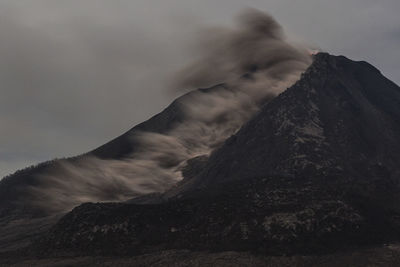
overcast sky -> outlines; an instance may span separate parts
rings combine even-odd
[[[343,54],[353,59],[369,61],[396,83],[400,84],[400,0],[259,0],[56,0],[0,0],[0,177],[25,166],[57,157],[70,156],[88,151],[108,141],[158,112],[180,93],[169,88],[173,74],[196,57],[195,49],[201,30],[208,27],[233,25],[234,17],[244,8],[250,7],[259,9],[273,15],[284,28],[291,39],[312,45],[334,54]]]

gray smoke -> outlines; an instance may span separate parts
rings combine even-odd
[[[293,84],[311,63],[312,59],[307,49],[301,46],[290,43],[285,37],[280,26],[270,15],[254,10],[248,10],[239,17],[237,28],[231,29],[214,29],[200,36],[202,40],[198,59],[177,74],[174,83],[177,88],[193,88],[225,82],[204,92],[194,92],[185,97],[181,103],[184,109],[184,121],[165,134],[147,132],[135,133],[131,138],[139,147],[133,154],[123,160],[105,160],[90,156],[84,156],[75,161],[62,160],[44,174],[38,177],[40,186],[30,188],[29,194],[31,202],[52,212],[65,211],[83,202],[112,201],[121,201],[148,193],[165,191],[182,179],[181,171],[188,159],[202,155],[208,155],[253,116],[261,106]]]

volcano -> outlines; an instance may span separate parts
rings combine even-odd
[[[26,237],[26,247],[15,248],[11,255],[21,255],[22,248],[34,257],[54,257],[61,254],[75,257],[107,255],[111,257],[134,256],[143,264],[150,259],[140,255],[154,255],[146,257],[160,258],[162,253],[189,265],[187,257],[192,257],[196,264],[204,263],[217,255],[225,255],[226,264],[239,264],[262,265],[266,258],[301,263],[307,265],[305,258],[297,259],[291,255],[305,255],[316,262],[327,255],[358,251],[359,258],[365,260],[365,254],[375,255],[375,259],[382,259],[382,264],[399,264],[400,252],[392,248],[400,239],[400,120],[400,88],[386,78],[373,66],[363,61],[353,61],[345,57],[320,53],[313,56],[313,62],[297,82],[274,99],[263,104],[259,111],[209,155],[191,158],[182,171],[183,179],[165,191],[148,194],[117,203],[85,203],[64,214],[55,217],[35,235]],[[21,184],[29,184],[33,173],[48,167],[48,164],[18,174],[2,181],[0,185],[1,212],[2,220],[9,222],[13,217],[32,221],[47,217],[38,211],[30,213],[30,205],[22,205],[15,201]],[[163,112],[131,130],[163,132],[177,121],[183,120],[178,99]],[[128,133],[91,152],[101,158],[120,158],[136,148],[128,139]],[[220,90],[221,85],[188,94],[204,94],[212,90]],[[339,266],[355,259],[343,257],[336,259]],[[388,259],[380,255],[390,253],[395,257]],[[382,249],[382,244],[392,244]],[[29,216],[21,216],[28,211]]]

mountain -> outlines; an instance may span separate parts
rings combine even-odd
[[[125,202],[103,203],[87,203],[80,205],[61,217],[56,218],[38,234],[32,236],[34,245],[27,246],[22,253],[47,258],[65,254],[69,257],[104,256],[135,256],[136,263],[161,262],[162,255],[180,262],[184,266],[216,261],[222,257],[225,265],[244,265],[263,266],[266,261],[275,262],[277,266],[309,266],[330,260],[340,266],[344,264],[358,266],[371,260],[369,254],[386,266],[399,264],[400,253],[395,243],[400,241],[400,175],[400,88],[382,75],[376,68],[365,62],[353,61],[344,57],[320,53],[314,56],[313,63],[295,84],[275,98],[268,102],[235,133],[213,151],[209,157],[201,156],[191,159],[182,171],[184,179],[165,192],[152,193]],[[91,153],[101,158],[122,158],[136,148],[128,141],[132,131],[142,130],[163,133],[176,122],[183,120],[179,99],[158,115]],[[7,200],[7,192],[15,187],[13,183],[26,178],[11,178],[0,184],[0,196]],[[203,94],[213,89],[202,89],[189,94]],[[21,251],[11,255],[21,256]],[[27,172],[41,171],[36,168]],[[392,244],[382,248],[381,244]]]
[[[162,195],[151,195],[146,199],[130,203],[89,203],[81,205],[63,217],[40,242],[40,251],[48,254],[65,251],[81,254],[135,255],[174,249],[185,249],[205,251],[249,251],[270,255],[325,253],[398,241],[400,237],[399,178],[400,164],[400,88],[382,75],[377,69],[365,62],[356,62],[343,57],[320,53],[314,57],[314,61],[298,82],[267,104],[235,134],[229,138],[206,159],[200,160],[196,175],[192,173],[176,186]]]

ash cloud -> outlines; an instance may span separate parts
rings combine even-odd
[[[249,72],[258,74],[263,73],[269,78],[284,80],[288,73],[304,69],[310,64],[310,58],[305,48],[298,44],[294,45],[287,41],[281,26],[276,22],[272,16],[254,9],[248,9],[237,18],[237,27],[234,29],[220,28],[216,28],[205,30],[199,37],[199,44],[197,54],[200,54],[200,58],[180,71],[176,76],[174,87],[183,89],[210,86],[214,84],[227,81]]]
[[[39,186],[31,187],[27,193],[30,202],[52,213],[70,209],[83,202],[112,201],[122,201],[148,193],[165,191],[182,179],[181,170],[189,159],[202,155],[208,155],[253,116],[261,106],[293,84],[311,63],[312,59],[306,48],[287,41],[279,24],[270,15],[254,10],[248,10],[239,17],[237,29],[220,29],[201,36],[206,47],[201,48],[203,52],[198,60],[182,70],[176,75],[175,84],[177,88],[193,88],[223,82],[225,83],[202,91],[194,91],[182,98],[180,102],[184,113],[184,120],[165,133],[139,132],[132,134],[132,141],[139,145],[135,152],[124,159],[118,160],[105,160],[90,156],[83,156],[73,161],[63,160],[59,161],[43,175],[38,176]]]

